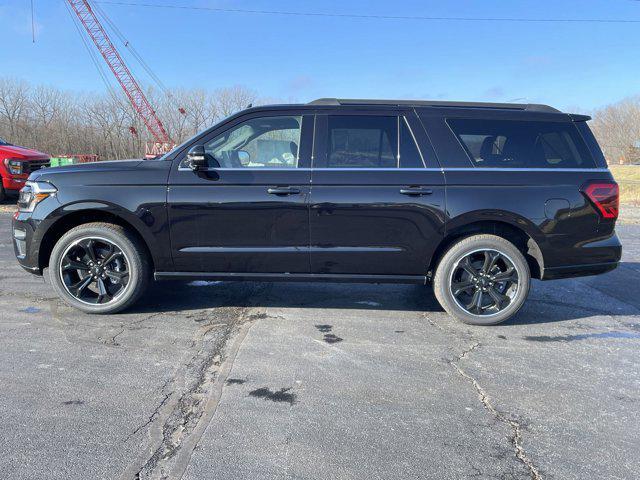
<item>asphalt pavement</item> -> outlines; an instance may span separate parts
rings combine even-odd
[[[472,327],[456,322],[441,310],[428,287],[394,285],[199,282],[157,283],[130,312],[109,316],[89,316],[61,304],[44,281],[21,270],[13,257],[9,213],[0,213],[0,477],[10,479],[385,479],[390,478],[635,479],[640,464],[640,224],[618,227],[625,248],[621,268],[602,276],[549,282],[534,281],[528,302],[516,319],[496,327]]]

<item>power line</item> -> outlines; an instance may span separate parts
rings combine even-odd
[[[185,112],[184,108],[180,105],[175,97],[158,76],[151,68],[135,48],[101,7],[94,2],[93,1],[95,11],[110,27],[113,32],[120,40],[124,47],[128,49],[129,51],[160,89],[180,113],[184,114]]]
[[[438,16],[381,15],[367,14],[357,14],[310,12],[244,9],[197,6],[172,4],[158,4],[141,2],[100,0],[94,3],[133,7],[158,8],[201,11],[230,13],[271,15],[340,18],[387,20],[434,21],[488,22],[508,22],[531,23],[626,23],[634,24],[640,23],[640,19],[611,19],[541,18],[492,17],[472,17]]]
[[[79,24],[79,22],[66,1],[64,3],[73,23],[79,34],[82,42],[90,56],[91,60],[107,89],[107,90],[112,97],[117,100],[117,97],[112,85],[103,69],[101,64],[95,53],[86,40]]]

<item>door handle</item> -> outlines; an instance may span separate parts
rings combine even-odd
[[[272,187],[267,189],[267,193],[269,194],[278,195],[285,195],[300,194],[301,190],[297,188],[291,187]]]
[[[414,196],[429,195],[433,194],[433,190],[431,189],[421,188],[417,188],[413,187],[415,188],[406,188],[400,189],[400,193],[404,195]]]

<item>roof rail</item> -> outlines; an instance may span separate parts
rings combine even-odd
[[[321,98],[308,103],[309,105],[330,106],[355,105],[379,105],[402,106],[424,106],[448,108],[479,108],[498,109],[521,110],[540,112],[562,113],[559,110],[547,105],[537,104],[494,103],[482,102],[433,101],[425,100],[390,100],[368,99],[349,99],[327,98]]]

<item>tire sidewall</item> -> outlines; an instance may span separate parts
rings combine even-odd
[[[114,313],[125,309],[138,297],[141,283],[144,274],[139,252],[133,242],[125,235],[123,230],[119,231],[115,228],[109,228],[98,226],[81,226],[75,228],[63,235],[53,248],[49,264],[49,279],[58,296],[69,305],[88,313]],[[67,291],[60,274],[60,267],[62,256],[68,247],[81,239],[90,237],[104,239],[113,243],[122,250],[126,258],[129,271],[129,280],[124,292],[114,301],[101,305],[93,305],[78,300]]]
[[[526,300],[530,289],[531,279],[528,263],[520,251],[510,242],[500,237],[489,235],[478,235],[463,239],[452,246],[442,258],[438,266],[434,280],[434,290],[437,298],[443,308],[451,315],[467,324],[480,325],[494,325],[503,322],[515,316]],[[506,255],[513,263],[518,273],[518,289],[515,296],[509,306],[504,310],[494,315],[484,317],[471,314],[457,304],[450,289],[450,280],[454,269],[461,258],[477,250],[494,250]]]

